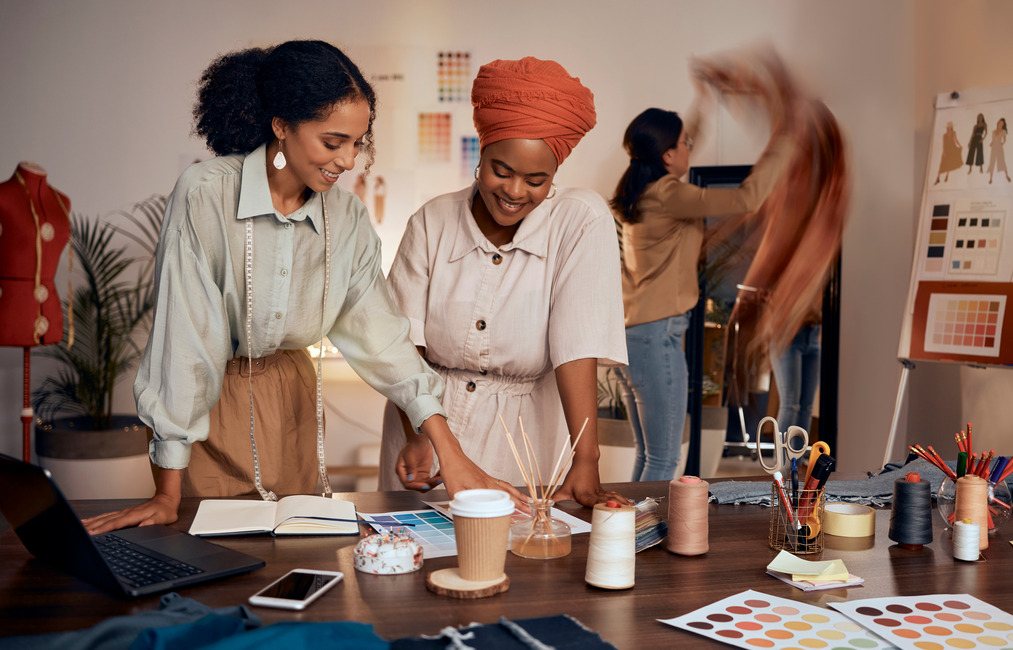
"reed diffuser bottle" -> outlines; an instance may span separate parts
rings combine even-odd
[[[535,499],[531,505],[532,516],[513,523],[510,529],[510,549],[517,556],[532,559],[551,559],[567,556],[571,550],[571,529],[567,523],[552,518],[551,511],[554,501],[547,499]]]

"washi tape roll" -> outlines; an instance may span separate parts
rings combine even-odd
[[[825,506],[823,532],[828,535],[844,537],[867,537],[875,534],[875,510],[868,506],[850,503],[830,503]]]

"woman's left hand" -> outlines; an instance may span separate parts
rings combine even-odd
[[[421,491],[427,491],[443,482],[438,472],[432,476],[432,468],[434,451],[427,437],[423,435],[417,435],[408,441],[399,454],[396,466],[397,475],[406,489]]]
[[[554,502],[558,503],[565,500],[575,501],[585,507],[592,507],[596,504],[612,500],[627,505],[633,505],[632,501],[616,492],[604,489],[601,484],[596,462],[581,463],[576,457],[563,483],[551,497]]]

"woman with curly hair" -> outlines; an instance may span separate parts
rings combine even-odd
[[[376,95],[356,66],[337,48],[321,41],[290,41],[268,49],[246,49],[221,56],[202,75],[195,112],[195,130],[219,157],[192,166],[182,174],[168,202],[157,254],[154,322],[134,386],[139,417],[151,428],[150,456],[156,474],[156,494],[149,502],[85,521],[92,534],[125,526],[173,522],[182,496],[220,497],[253,494],[272,500],[279,494],[305,494],[329,489],[324,461],[320,366],[315,374],[306,347],[328,337],[365,381],[403,408],[415,431],[436,449],[449,492],[471,487],[494,487],[494,481],[465,456],[447,424],[441,405],[444,381],[424,363],[408,337],[408,322],[391,299],[381,269],[380,245],[361,200],[336,185],[339,175],[353,168],[361,148],[370,163]]]

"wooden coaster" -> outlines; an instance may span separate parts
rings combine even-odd
[[[501,578],[488,581],[471,581],[463,579],[460,575],[458,566],[428,573],[426,585],[429,590],[439,595],[462,599],[477,599],[491,596],[508,591],[510,582],[509,577],[504,573]]]

